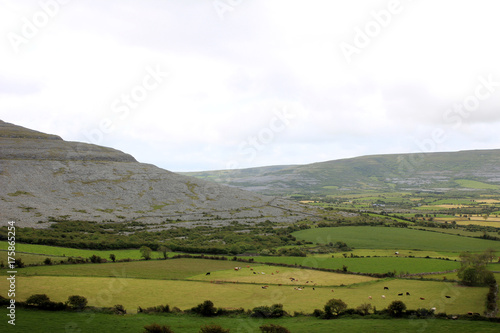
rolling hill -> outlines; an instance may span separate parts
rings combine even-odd
[[[430,153],[375,155],[329,161],[304,165],[267,167],[235,170],[227,170],[184,173],[191,176],[261,193],[274,195],[313,194],[330,194],[407,191],[415,192],[422,191],[439,192],[462,191],[487,191],[500,192],[500,150],[474,150],[470,151]]]

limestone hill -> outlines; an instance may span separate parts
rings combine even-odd
[[[167,171],[152,165],[137,162],[133,157],[118,150],[89,144],[63,141],[60,137],[35,131],[0,121],[0,221],[15,220],[18,226],[46,227],[55,221],[68,220],[128,222],[135,221],[146,223],[153,229],[169,228],[173,225],[188,226],[207,224],[215,226],[232,222],[247,223],[256,223],[268,220],[275,222],[294,222],[307,216],[308,208],[293,202],[220,185]]]

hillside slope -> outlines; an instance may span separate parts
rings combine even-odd
[[[455,191],[475,191],[480,190],[500,193],[500,150],[476,150],[453,152],[409,154],[377,155],[330,161],[297,166],[281,166],[273,168],[269,167],[237,170],[211,171],[186,173],[184,174],[262,193],[276,195],[307,194],[334,194],[373,191],[436,191],[440,192]]]
[[[138,221],[151,224],[151,228],[167,228],[173,225],[188,226],[203,224],[216,225],[233,221],[244,223],[255,223],[270,220],[274,222],[292,222],[305,218],[303,212],[311,209],[296,203],[224,186],[167,171],[152,165],[139,163],[131,156],[114,149],[89,144],[63,141],[60,137],[35,131],[0,121],[0,217],[1,221],[14,220],[20,226],[46,227],[54,221],[63,220],[108,221]]]

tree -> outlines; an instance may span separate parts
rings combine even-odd
[[[115,262],[116,260],[116,256],[114,254],[110,254],[109,256],[111,261],[112,259],[112,262]]]
[[[397,301],[393,301],[388,307],[388,311],[389,310],[391,316],[398,317],[400,317],[402,314],[406,309],[406,305],[402,301],[396,300]]]
[[[52,265],[52,260],[51,259],[47,257],[44,261],[44,264],[47,265]]]
[[[347,304],[340,299],[331,299],[325,304],[324,309],[325,313],[325,317],[330,318],[339,315],[339,314],[347,309]]]
[[[67,303],[69,305],[74,309],[77,310],[83,310],[86,306],[88,301],[87,300],[85,297],[77,295],[72,295],[74,296],[69,296]]]
[[[490,249],[484,252],[479,254],[463,253],[460,254],[461,266],[457,273],[458,277],[464,285],[471,286],[490,284],[492,280],[492,273],[486,268],[487,262],[493,259],[495,251]]]
[[[164,259],[167,259],[167,252],[171,251],[166,247],[167,246],[161,245],[158,249],[157,251],[161,254],[162,254]]]
[[[146,246],[142,246],[140,249],[141,255],[145,260],[147,260],[151,259],[151,255],[152,249]]]

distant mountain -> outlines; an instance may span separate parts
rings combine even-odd
[[[429,191],[438,192],[461,191],[487,191],[500,193],[500,150],[473,150],[469,151],[430,153],[375,155],[294,166],[280,166],[233,170],[211,171],[183,173],[191,176],[261,193],[284,196],[288,195],[335,194],[369,192],[408,191]]]
[[[154,228],[168,228],[172,226],[191,226],[205,224],[215,226],[233,221],[243,223],[255,223],[270,220],[274,222],[292,222],[305,218],[303,212],[312,209],[294,202],[237,189],[174,173],[148,164],[138,163],[132,156],[114,149],[83,143],[63,141],[59,136],[42,133],[0,121],[0,221],[16,220],[18,226],[47,227],[52,221],[67,220],[104,221],[138,221],[151,224]]]

